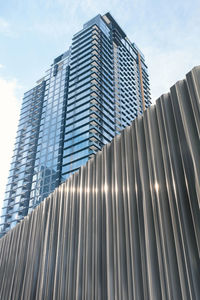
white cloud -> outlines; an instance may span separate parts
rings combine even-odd
[[[5,188],[7,181],[8,173],[11,161],[11,160],[17,127],[16,127],[18,122],[20,106],[20,101],[17,99],[16,94],[21,87],[18,85],[17,80],[7,80],[0,77],[0,139],[1,143],[0,152],[0,208],[4,197]]]
[[[6,20],[4,18],[0,17],[0,33],[4,35],[5,36],[15,38],[17,37],[17,33],[16,32],[12,27],[10,23]]]
[[[0,17],[0,33],[2,33],[6,35],[9,35],[11,31],[10,30],[10,24],[4,19]]]
[[[7,32],[9,29],[10,25],[9,24],[5,19],[1,18],[0,19],[0,32]]]

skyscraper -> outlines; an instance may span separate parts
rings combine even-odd
[[[149,80],[146,66],[143,55],[136,45],[129,40],[124,32],[110,14],[109,12],[103,16],[99,15],[83,25],[83,29],[74,35],[69,50],[56,58],[44,77],[37,81],[36,86],[24,94],[14,153],[7,185],[1,220],[1,229],[3,234],[13,227],[61,183],[84,164],[98,151],[136,117],[141,114],[150,104]]]

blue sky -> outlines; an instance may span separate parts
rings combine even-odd
[[[183,78],[185,74],[194,66],[200,64],[200,1],[172,0],[165,1],[141,0],[76,0],[72,1],[66,0],[9,0],[0,2],[0,136],[1,140],[0,157],[0,203],[3,198],[16,130],[20,106],[24,92],[32,87],[52,62],[54,58],[66,50],[70,45],[73,34],[80,30],[83,24],[99,13],[103,14],[109,11],[124,30],[131,41],[136,43],[145,56],[149,71],[152,96],[153,101],[163,93],[167,92],[170,86],[176,81]]]

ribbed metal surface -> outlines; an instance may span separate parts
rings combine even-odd
[[[143,117],[138,118],[116,138],[67,181],[58,188],[28,216],[12,230],[0,240],[0,299],[6,300],[15,299],[52,299],[119,300],[162,299],[177,300],[200,299],[200,213],[199,209],[200,195],[200,67],[196,67],[187,75],[187,79],[179,82],[171,88],[170,93],[160,97],[155,105],[146,110]]]

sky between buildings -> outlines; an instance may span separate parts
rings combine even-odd
[[[73,34],[81,30],[83,24],[98,14],[103,14],[109,11],[125,32],[131,41],[136,43],[144,54],[149,69],[151,93],[153,103],[163,93],[167,92],[172,84],[183,78],[188,71],[196,65],[200,65],[200,0],[170,0],[166,1],[154,0],[56,0],[10,0],[8,1],[0,1],[0,137],[1,141],[0,150],[0,208],[3,199],[13,148],[23,93],[34,86],[35,82],[43,75],[55,58],[69,48]]]

